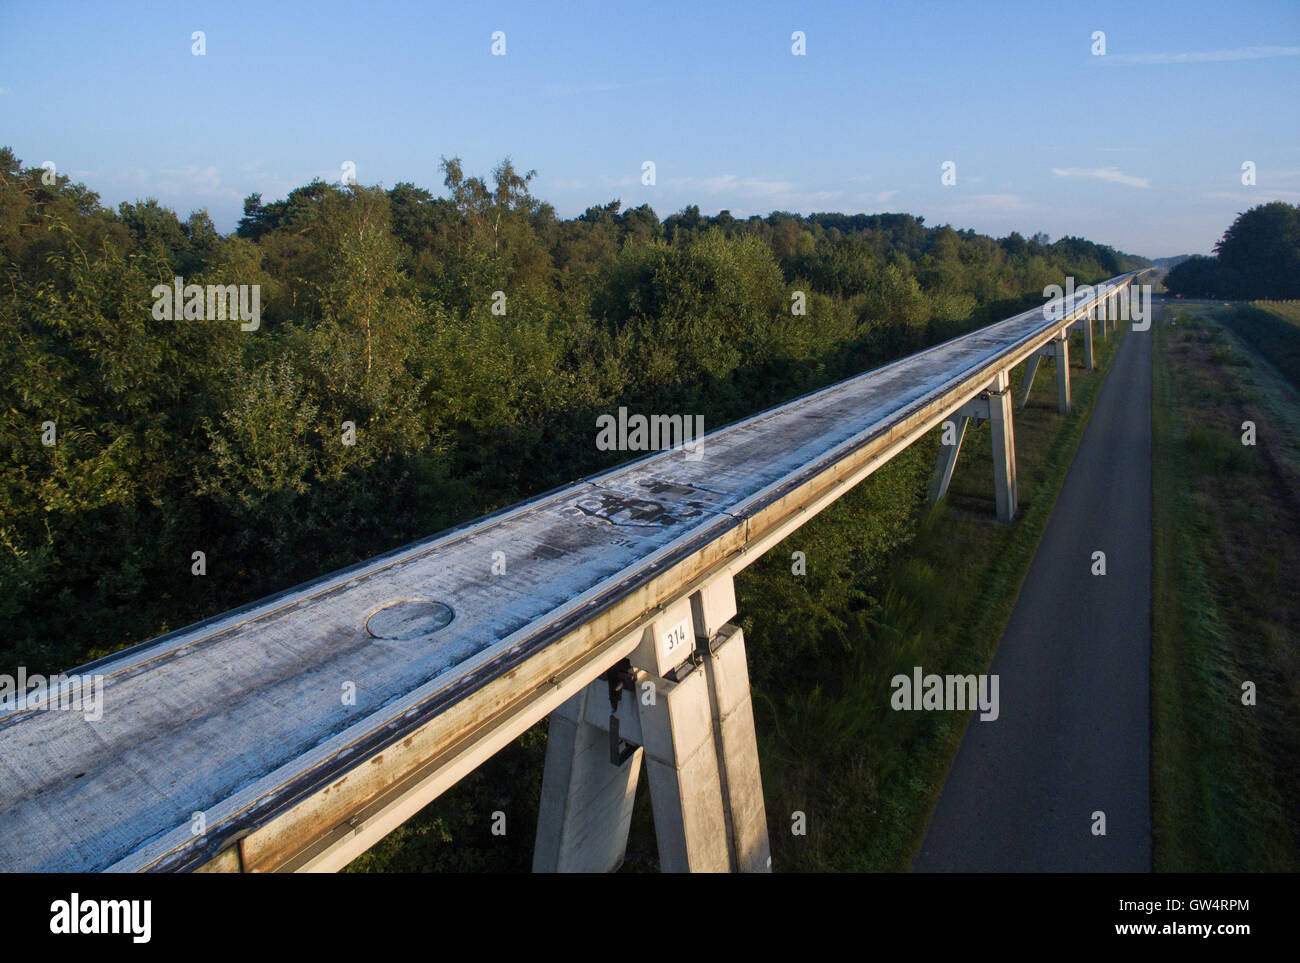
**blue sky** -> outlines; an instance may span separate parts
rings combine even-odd
[[[100,192],[105,204],[153,196],[182,213],[206,207],[222,231],[233,230],[249,192],[275,199],[315,176],[337,180],[344,161],[355,161],[358,181],[389,186],[405,179],[440,192],[439,157],[460,155],[468,172],[486,174],[503,156],[538,172],[533,190],[566,217],[619,196],[627,207],[648,201],[661,217],[696,202],[707,213],[902,211],[1000,236],[1013,231],[1079,235],[1147,256],[1208,252],[1237,212],[1272,199],[1300,203],[1300,5],[1293,0],[1255,3],[863,3],[440,4],[371,2],[18,3],[0,0],[0,140],[31,166],[48,161]],[[492,56],[492,33],[506,32],[506,56]],[[956,185],[939,182],[944,161],[956,163]],[[1257,185],[1241,184],[1244,161],[1256,163]],[[795,30],[806,34],[806,56],[790,53]],[[656,163],[656,184],[640,183],[645,160]],[[1090,52],[1098,29],[1106,33],[1106,56]],[[205,32],[206,54],[191,54],[195,30]]]

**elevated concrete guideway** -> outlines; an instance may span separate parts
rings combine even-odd
[[[530,726],[553,712],[535,869],[609,869],[620,861],[631,797],[642,760],[649,774],[662,864],[667,869],[765,869],[769,863],[742,639],[736,627],[731,577],[908,445],[959,411],[1005,426],[994,452],[1000,516],[1015,515],[1015,482],[1008,377],[1010,368],[1060,344],[1073,324],[1087,326],[1137,275],[1107,281],[1108,289],[1070,298],[1054,321],[1040,307],[707,434],[701,450],[655,454],[378,558],[73,670],[105,676],[102,719],[29,705],[0,713],[0,871],[331,870],[340,868]]]

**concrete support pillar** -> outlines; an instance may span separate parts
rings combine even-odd
[[[951,443],[946,443],[946,439],[941,437],[936,463],[929,490],[929,498],[932,503],[940,501],[946,494],[953,475],[963,439],[971,419],[967,416],[956,416],[943,423],[942,430],[945,436],[951,431]]]
[[[1016,408],[1022,409],[1026,406],[1041,359],[1040,353],[1036,352],[1030,358],[1027,363],[1021,389],[1021,396]]]
[[[600,680],[589,685],[551,714],[533,863],[533,872],[612,872],[618,869],[624,857],[643,752],[639,747],[621,766],[610,762],[608,723],[610,712],[607,682]],[[635,693],[626,693],[621,704],[635,701]]]
[[[997,516],[1000,521],[1009,522],[1014,518],[1017,508],[1017,490],[1011,394],[1008,370],[1000,371],[986,390],[956,411],[948,420],[956,423],[955,444],[945,445],[941,443],[930,487],[930,501],[938,501],[946,494],[963,438],[971,419],[988,420],[991,426],[993,467]],[[1036,352],[1025,380],[1031,382],[1038,359]]]
[[[710,641],[704,664],[712,698],[711,707],[721,770],[728,834],[731,844],[731,869],[741,872],[769,872],[772,867],[743,633],[739,627],[727,623]]]
[[[1088,371],[1095,371],[1095,361],[1094,340],[1093,323],[1090,316],[1082,320],[1083,337],[1084,343],[1085,364]]]
[[[656,691],[653,705],[640,707],[645,745],[645,753],[661,872],[726,872],[731,869],[731,857],[706,673],[688,665],[681,681],[655,680]]]
[[[1018,506],[1013,420],[1008,371],[999,372],[988,393],[989,416],[992,433],[992,445],[993,467],[997,516],[1000,521],[1009,522],[1014,519]]]
[[[1068,414],[1071,406],[1070,378],[1069,369],[1069,348],[1068,329],[1064,329],[1054,342],[1054,356],[1056,364],[1056,373],[1058,400],[1058,411],[1062,414]]]
[[[737,614],[731,574],[723,573],[689,596],[669,606],[643,631],[640,645],[619,672],[624,685],[617,712],[619,749],[635,746],[620,763],[611,759],[609,683],[603,679],[591,684],[552,715],[534,860],[534,871],[606,871],[617,868],[623,858],[639,769],[645,761],[661,867],[664,872],[770,872],[771,862],[743,635],[729,620]]]

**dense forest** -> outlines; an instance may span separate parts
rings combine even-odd
[[[1247,300],[1266,299],[1287,300],[1300,298],[1300,205],[1273,202],[1255,207],[1239,215],[1217,243],[1213,257],[1193,256],[1175,265],[1162,280],[1171,293],[1183,296]]]
[[[204,210],[182,218],[152,199],[106,208],[88,187],[22,164],[8,148],[0,150],[0,319],[0,645],[5,661],[41,670],[62,669],[329,571],[626,458],[595,448],[595,417],[617,409],[702,414],[708,429],[1038,303],[1045,285],[1105,278],[1147,263],[1080,238],[993,238],[904,215],[706,216],[693,206],[662,220],[647,206],[624,210],[617,199],[566,220],[529,191],[534,175],[505,160],[488,177],[468,176],[456,158],[442,161],[442,196],[408,182],[387,188],[312,182],[269,204],[252,194],[236,232],[222,236]],[[169,289],[178,277],[186,284],[259,286],[258,325],[185,316],[158,320],[156,288]]]

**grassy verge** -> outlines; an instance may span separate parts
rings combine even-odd
[[[1253,352],[1267,360],[1294,388],[1300,390],[1300,301],[1281,302],[1259,301],[1246,305],[1241,305],[1229,310],[1215,312],[1217,318],[1251,348]]]
[[[1263,308],[1211,308],[1170,305],[1176,323],[1157,323],[1153,394],[1153,817],[1157,871],[1295,870],[1298,864],[1300,742],[1294,720],[1300,717],[1300,662],[1295,641],[1300,637],[1300,575],[1297,438],[1300,434],[1300,407],[1284,382],[1219,324],[1250,333],[1241,340],[1264,349],[1286,346],[1275,327],[1252,328]],[[1257,445],[1244,445],[1242,424],[1249,420],[1256,425]],[[1256,705],[1243,705],[1243,686],[1254,683]],[[1280,372],[1287,362],[1284,354],[1270,359]]]

